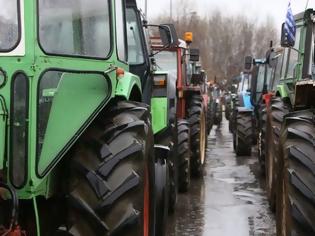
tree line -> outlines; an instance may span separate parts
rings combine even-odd
[[[257,58],[263,58],[270,45],[270,41],[273,41],[275,45],[278,41],[278,31],[273,19],[269,15],[262,23],[243,15],[233,15],[225,14],[219,10],[215,10],[211,12],[206,16],[201,16],[198,12],[192,11],[193,7],[191,1],[183,0],[177,2],[175,7],[176,13],[172,20],[169,16],[161,15],[155,19],[155,23],[173,23],[177,30],[179,37],[182,38],[185,32],[190,31],[194,33],[194,41],[191,47],[200,49],[202,63],[204,68],[207,72],[209,80],[220,82],[228,81],[232,78],[240,74],[243,69],[245,56],[251,55]]]

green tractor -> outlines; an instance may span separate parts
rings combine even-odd
[[[275,78],[277,78],[281,69],[281,63],[282,55],[283,48],[272,48],[272,42],[269,50],[268,50],[264,59],[257,59],[253,60],[254,64],[252,70],[253,76],[251,86],[251,100],[254,107],[255,117],[255,135],[257,136],[258,154],[258,158],[260,165],[263,176],[265,173],[265,167],[266,145],[266,137],[267,109],[269,108],[271,99],[274,94],[275,86],[278,82]]]
[[[167,174],[167,178],[162,181],[167,183],[164,184],[167,188],[159,193],[160,198],[156,201],[167,205],[162,206],[156,205],[158,214],[157,221],[162,224],[156,227],[159,231],[156,235],[163,235],[166,224],[165,209],[168,208],[169,213],[174,213],[176,207],[178,188],[178,159],[181,158],[178,146],[178,140],[180,136],[179,132],[181,125],[177,119],[176,114],[176,80],[170,71],[164,71],[157,69],[157,65],[155,59],[166,50],[176,44],[178,40],[173,25],[148,25],[147,21],[142,16],[140,12],[137,8],[137,4],[135,0],[127,0],[127,24],[128,46],[129,57],[130,71],[140,77],[143,83],[143,102],[151,106],[151,110],[153,126],[153,130],[156,144],[164,146],[169,150],[166,160]],[[159,31],[161,38],[162,50],[156,53],[151,49],[152,43],[149,38],[149,27]],[[160,178],[166,175],[157,175],[156,179]],[[158,188],[163,190],[163,185]],[[156,182],[160,183],[162,180]]]
[[[165,193],[167,189],[167,169],[166,161],[170,151],[168,146],[160,144],[153,133],[161,127],[155,120],[151,121],[151,112],[155,116],[154,105],[150,113],[149,106],[141,102],[146,82],[141,78],[129,72],[125,0],[102,1],[98,0],[61,1],[49,0],[28,1],[18,0],[5,2],[0,14],[2,34],[0,44],[0,235],[139,235],[160,235],[157,228],[162,224],[156,224],[157,218],[165,222],[165,216],[157,217],[159,207],[165,207]]]
[[[269,175],[268,179],[267,188],[270,193],[268,196],[271,202],[276,209],[277,217],[277,229],[278,235],[315,235],[315,209],[314,205],[315,187],[314,157],[315,157],[314,141],[315,133],[315,113],[314,109],[315,101],[315,85],[314,81],[315,77],[314,36],[314,19],[315,13],[313,9],[309,9],[304,12],[295,16],[296,31],[295,40],[290,41],[284,24],[282,28],[281,46],[285,48],[282,60],[282,66],[278,84],[275,95],[272,99],[270,106],[267,112],[267,152],[268,166],[266,161],[266,175]]]

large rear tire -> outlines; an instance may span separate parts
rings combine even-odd
[[[154,139],[155,137],[155,144],[161,145],[168,148],[169,152],[166,158],[167,158],[168,172],[168,179],[169,191],[168,189],[169,198],[168,203],[169,201],[168,207],[169,213],[172,214],[175,212],[176,204],[177,206],[178,184],[178,169],[177,146],[177,119],[175,124],[171,123],[168,128],[167,130],[164,130],[155,134]]]
[[[276,97],[272,99],[271,104],[267,111],[267,126],[266,130],[267,146],[265,162],[265,168],[266,186],[267,196],[271,210],[275,211],[276,198],[276,194],[277,168],[277,164],[279,161],[279,145],[281,126],[283,122],[284,116],[289,112],[288,108],[281,98]]]
[[[190,184],[190,161],[191,155],[189,133],[189,124],[187,121],[183,120],[179,120],[178,123],[178,149],[177,147],[178,154],[177,159],[178,157],[178,181],[179,191],[182,192],[187,192],[189,188]]]
[[[265,167],[266,149],[266,132],[267,112],[266,108],[267,109],[265,104],[261,104],[261,106],[259,109],[259,121],[258,140],[258,157],[262,173],[263,174],[265,174]]]
[[[202,97],[199,95],[193,95],[189,101],[188,114],[188,118],[190,125],[190,131],[191,149],[192,153],[191,158],[191,172],[193,176],[198,177],[202,175],[204,163],[205,163],[206,139],[206,125],[205,114],[203,106]]]
[[[230,98],[229,100],[225,102],[225,116],[226,120],[230,120],[231,112],[231,103]]]
[[[252,114],[249,112],[239,112],[237,113],[236,124],[236,128],[234,136],[233,134],[235,150],[237,156],[250,156],[251,154],[252,138],[253,134],[252,133]]]
[[[155,151],[159,155],[156,159],[155,168],[155,193],[154,191],[155,197],[155,225],[154,223],[155,231],[154,235],[158,235],[165,236],[166,232],[167,221],[169,209],[169,167],[167,163],[167,153],[159,151]]]
[[[214,117],[212,105],[213,102],[210,100],[207,106],[207,134],[209,135],[213,126],[214,122]]]
[[[152,205],[150,207],[151,190],[150,173],[154,168],[153,137],[150,120],[150,113],[147,107],[139,103],[123,102],[114,102],[106,111],[102,113],[79,140],[72,150],[70,160],[68,184],[68,223],[67,228],[69,235],[88,235],[92,236],[109,235],[151,235],[149,223]]]
[[[284,236],[289,235],[307,236],[311,235],[315,235],[315,165],[315,151],[314,147],[315,131],[315,123],[314,119],[315,115],[315,110],[310,110],[290,114],[286,119],[282,130],[281,143],[282,157],[280,161],[280,171],[279,184],[277,196],[277,229],[278,235]]]
[[[215,103],[215,117],[214,124],[218,126],[220,126],[222,121],[222,104],[220,103]]]
[[[231,133],[235,133],[236,126],[237,114],[237,109],[239,105],[239,103],[238,98],[234,98],[232,101],[233,105],[233,108],[231,105],[231,112],[232,112],[230,117],[229,124],[229,130]],[[235,151],[235,148],[234,149]]]

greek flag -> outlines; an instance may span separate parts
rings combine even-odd
[[[289,1],[289,3],[286,18],[284,27],[285,35],[287,40],[290,44],[294,45],[296,32],[296,25],[292,11],[291,6],[291,1]]]

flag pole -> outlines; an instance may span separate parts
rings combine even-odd
[[[308,8],[309,0],[307,0],[307,1],[306,5],[305,10]]]

